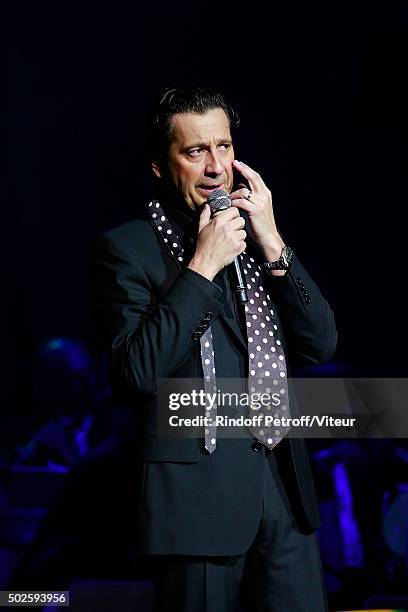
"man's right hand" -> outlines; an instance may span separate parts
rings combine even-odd
[[[188,266],[191,269],[212,281],[216,274],[222,269],[229,264],[246,249],[245,239],[247,234],[243,228],[245,225],[245,220],[241,217],[237,208],[233,206],[217,214],[212,219],[210,206],[206,203],[200,217],[199,230],[197,244],[195,253]]]

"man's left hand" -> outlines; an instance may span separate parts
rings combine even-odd
[[[280,257],[284,243],[277,230],[272,203],[272,195],[259,174],[242,162],[234,160],[233,165],[248,182],[250,188],[243,187],[235,191],[230,194],[232,205],[247,212],[253,236],[258,245],[262,250],[266,261],[276,261]]]

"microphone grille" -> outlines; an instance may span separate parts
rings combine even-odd
[[[213,213],[221,211],[231,207],[231,200],[230,196],[226,190],[220,189],[216,189],[210,193],[208,198],[208,202],[211,209]]]

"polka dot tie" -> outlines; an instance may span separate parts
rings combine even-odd
[[[161,206],[158,201],[153,201],[149,203],[149,212],[160,236],[163,241],[176,261],[180,269],[182,269],[185,259],[181,241],[172,227]],[[216,379],[214,355],[211,327],[210,326],[200,338],[201,360],[204,378],[204,389],[206,399],[216,391]],[[217,414],[217,405],[216,401],[211,407],[209,400],[205,408],[205,417],[211,417],[211,425],[205,428],[204,437],[204,446],[208,453],[212,453],[216,448],[216,429],[215,422]]]
[[[269,449],[273,449],[288,432],[290,428],[281,425],[267,427],[261,424],[266,416],[270,416],[280,421],[282,417],[289,417],[287,376],[286,361],[272,302],[269,294],[263,286],[263,276],[264,272],[261,267],[257,265],[254,259],[245,252],[240,256],[247,284],[248,301],[245,306],[245,314],[247,330],[249,363],[248,374],[248,385],[251,398],[258,399],[263,393],[265,400],[267,395],[277,394],[279,401],[275,401],[276,406],[271,402],[254,402],[250,409],[250,417],[256,414],[262,419],[260,426],[250,428],[251,432]]]
[[[265,416],[271,414],[276,418],[289,415],[286,363],[270,296],[264,289],[262,282],[264,271],[244,252],[241,257],[248,288],[248,301],[245,307],[245,313],[248,341],[249,367],[248,389],[251,396],[255,394],[279,394],[280,402],[278,406],[264,405],[260,409],[250,406],[250,416]],[[149,213],[160,236],[181,270],[185,263],[184,250],[180,239],[175,232],[158,201],[151,201],[149,205]],[[213,343],[210,326],[200,338],[201,358],[204,380],[204,390],[207,397],[217,391]],[[254,436],[271,450],[289,430],[289,427],[266,427],[262,425],[249,428]],[[204,444],[208,453],[212,453],[216,448],[216,428],[215,424],[205,428],[204,437]],[[216,401],[212,407],[207,403],[204,416],[210,417],[214,424],[217,413]]]

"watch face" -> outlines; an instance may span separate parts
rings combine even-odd
[[[289,268],[292,258],[293,253],[289,247],[285,246],[282,253],[282,256],[284,260],[286,269],[287,268]]]
[[[270,270],[285,270],[289,269],[293,256],[293,251],[288,247],[284,245],[281,255],[277,261],[273,262],[265,263],[265,267]]]

